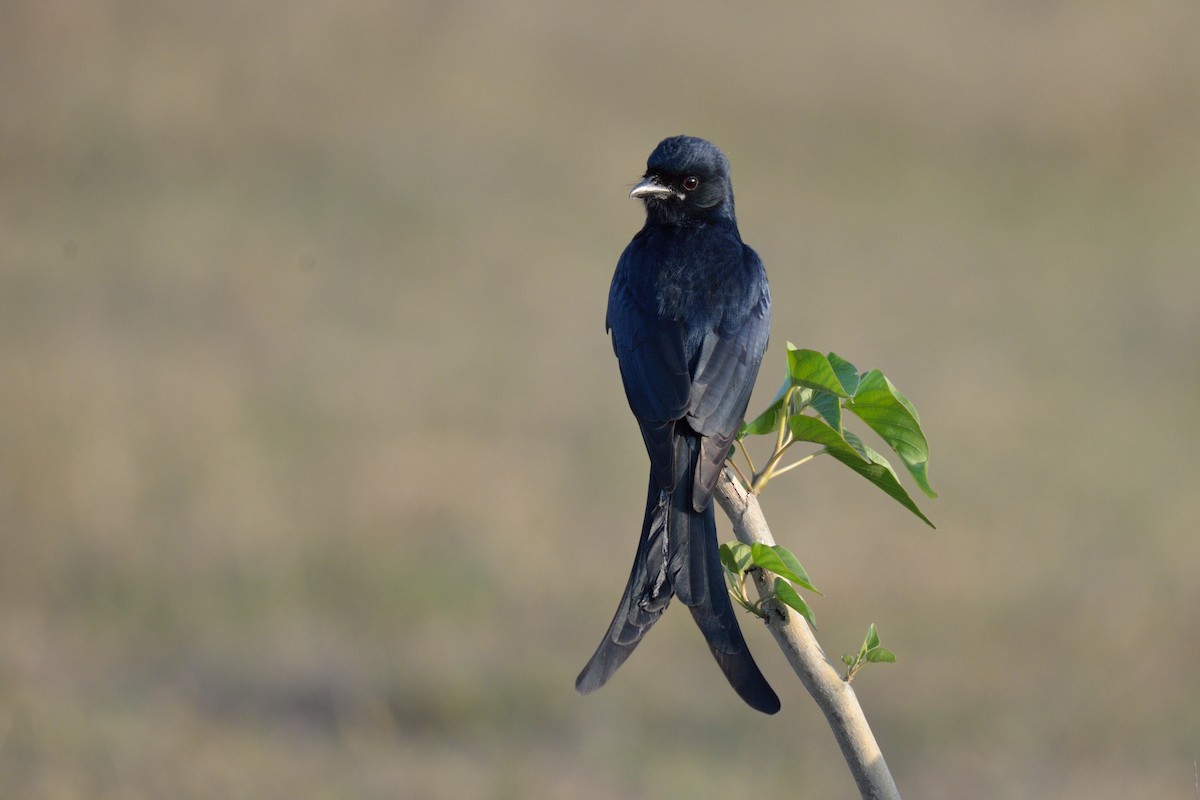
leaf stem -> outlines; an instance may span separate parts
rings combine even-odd
[[[788,391],[782,404],[776,439],[775,453],[779,453],[785,445],[784,444],[785,433],[790,432],[787,424],[791,414],[791,400],[792,394],[796,391],[796,387],[792,386]]]
[[[795,442],[789,429],[786,436],[780,434],[776,449],[769,458],[762,471],[755,475],[755,479],[751,488],[752,493],[757,495],[771,479],[781,473],[775,469],[782,459],[787,449]]]
[[[815,453],[812,453],[792,463],[787,466],[774,471],[772,477],[778,476],[804,464],[821,454],[819,451]]]
[[[751,473],[753,475],[756,471],[754,464],[748,449],[745,445],[744,439],[738,439],[737,443],[743,456],[745,459]]]

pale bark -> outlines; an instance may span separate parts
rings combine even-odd
[[[773,604],[767,616],[767,625],[803,684],[826,716],[864,800],[900,800],[900,795],[851,685],[830,665],[807,623],[801,615],[780,604]],[[775,544],[759,503],[726,468],[719,481],[715,495],[717,501],[731,520],[736,537],[745,544]],[[760,597],[771,596],[773,584],[761,569],[752,573]]]

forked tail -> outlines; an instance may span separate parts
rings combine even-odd
[[[736,692],[753,708],[770,714],[780,709],[779,699],[758,669],[739,629],[720,562],[714,510],[711,500],[700,513],[693,509],[692,495],[700,438],[691,433],[675,436],[675,479],[672,487],[665,488],[651,475],[643,526],[633,567],[622,597],[606,635],[576,681],[576,689],[585,695],[603,686],[627,658],[664,611],[675,594],[690,609],[717,662]]]

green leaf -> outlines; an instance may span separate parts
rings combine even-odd
[[[752,435],[761,435],[769,433],[777,426],[782,404],[781,402],[769,407],[753,420],[744,424],[739,430],[737,438],[740,440]]]
[[[733,541],[720,545],[719,552],[722,564],[732,573],[741,574],[750,566],[752,558],[750,547],[739,541]]]
[[[795,384],[803,386],[845,398],[849,397],[826,355],[810,349],[798,349],[789,343],[788,352],[789,375]]]
[[[839,432],[842,430],[842,413],[841,398],[824,392],[816,393],[811,402],[812,408],[828,423],[830,427]]]
[[[824,393],[820,393],[809,387],[795,385],[790,395],[790,400],[787,411],[789,416],[801,412],[812,403],[816,396],[829,396]]]
[[[807,415],[800,414],[789,417],[789,426],[795,440],[811,442],[825,446],[831,451],[838,449],[846,451],[847,455],[857,456],[857,454],[844,437],[843,433],[831,427],[825,420]]]
[[[849,431],[837,432],[821,419],[805,415],[794,415],[789,420],[790,428],[795,439],[823,445],[826,452],[876,485],[932,527],[932,523],[919,509],[900,483],[890,464],[885,458],[863,443],[859,437]]]
[[[774,583],[774,594],[777,599],[800,613],[816,631],[815,617],[808,605],[790,584],[782,578],[777,577]]]
[[[918,517],[932,528],[937,528],[920,510],[900,483],[893,469],[887,459],[862,442],[856,435],[849,431],[845,431],[845,441],[850,443],[851,456],[843,450],[827,446],[827,452],[835,458],[870,481]]]
[[[854,663],[854,659],[848,655],[842,655],[841,658],[842,662],[848,667],[849,667]]]
[[[783,410],[784,405],[788,392],[793,386],[789,376],[769,406],[751,422],[743,424],[737,438],[742,439],[749,435],[763,435],[774,431],[779,423],[779,416]]]
[[[794,554],[784,546],[776,544],[771,547],[794,576],[789,579],[798,584],[804,588],[817,594],[822,595],[820,591],[813,586],[808,575]]]
[[[721,544],[719,547],[719,558],[724,568],[729,572],[737,574],[739,571],[735,562],[728,544]]]
[[[874,648],[880,647],[880,641],[876,627],[874,623],[870,623],[864,642],[863,647],[864,651],[868,651]]]
[[[808,589],[815,591],[801,567],[798,574],[792,570],[789,566],[771,546],[755,542],[751,547],[752,559],[755,565],[796,583]]]
[[[854,397],[846,403],[845,407],[865,422],[897,453],[922,491],[931,498],[937,496],[928,480],[929,449],[915,409],[907,398],[878,370],[872,370],[863,375]]]
[[[868,651],[866,655],[866,661],[874,663],[896,663],[896,657],[894,653],[886,648],[877,647]]]
[[[831,351],[828,355],[828,360],[840,382],[850,396],[854,396],[857,391],[860,379],[857,369],[853,364]]]

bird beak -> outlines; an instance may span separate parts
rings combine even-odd
[[[656,178],[651,176],[644,179],[634,187],[630,193],[630,198],[646,200],[663,199],[674,196],[678,196],[675,191],[659,182]]]

